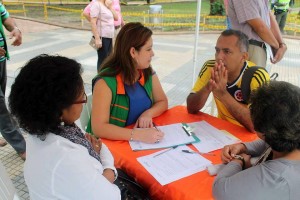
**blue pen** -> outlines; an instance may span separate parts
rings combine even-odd
[[[153,158],[154,158],[163,154],[169,151],[178,147],[179,146],[175,146],[173,147],[161,152],[161,153],[154,155]]]
[[[211,153],[198,152],[194,151],[186,150],[182,150],[182,152],[186,153],[195,154],[206,155],[210,155],[215,156],[215,154]]]

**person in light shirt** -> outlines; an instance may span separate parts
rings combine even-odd
[[[30,60],[21,70],[12,86],[9,98],[9,103],[12,114],[16,117],[21,127],[28,132],[27,143],[27,156],[24,168],[24,176],[29,192],[31,200],[52,199],[79,200],[97,200],[101,199],[120,200],[121,198],[119,188],[113,183],[117,176],[117,172],[114,166],[114,160],[108,148],[98,140],[87,134],[86,137],[79,127],[74,123],[80,116],[84,104],[87,100],[81,75],[82,71],[81,65],[74,60],[60,56],[40,55]]]
[[[299,188],[300,182],[300,89],[299,87],[283,81],[273,81],[264,85],[253,92],[250,98],[251,105],[250,108],[251,116],[257,135],[259,139],[252,142],[247,142],[225,146],[222,151],[221,158],[226,165],[218,174],[213,185],[213,195],[216,200],[272,200],[298,200],[300,196],[300,192]],[[250,165],[250,157],[260,157],[258,162],[253,166]]]
[[[91,29],[93,36],[95,39],[95,46],[96,44],[98,58],[97,63],[97,71],[99,71],[99,69],[102,63],[112,51],[114,33],[115,29],[114,22],[116,20],[118,20],[118,16],[116,12],[113,7],[113,4],[111,0],[97,0],[91,3],[90,11],[90,15]]]

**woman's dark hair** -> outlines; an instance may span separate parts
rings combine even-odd
[[[267,143],[276,151],[281,152],[290,152],[296,149],[300,149],[300,88],[296,86],[286,82],[280,81],[272,81],[268,84],[264,85],[256,90],[251,95],[251,104],[250,108],[251,116],[254,126],[255,130],[263,134]]]
[[[135,79],[135,73],[136,71],[133,58],[131,57],[130,50],[133,47],[138,51],[145,45],[152,35],[152,31],[138,22],[134,22],[125,24],[118,34],[115,43],[113,51],[110,56],[105,59],[100,69],[101,70],[100,75],[103,76],[115,76],[121,72],[124,76],[124,81],[134,85]],[[145,77],[145,81],[147,81],[149,77],[152,73],[152,68],[150,67],[143,70],[143,72]],[[111,70],[102,70],[107,68]]]
[[[83,89],[83,81],[81,76],[82,68],[79,63],[72,59],[56,55],[57,56],[42,54],[30,60],[22,67],[11,88],[11,92],[9,98],[9,105],[12,113],[17,119],[21,127],[23,128],[31,134],[42,135],[50,131],[55,131],[60,123],[60,118],[62,114],[62,110],[71,106],[76,99],[80,96]]]

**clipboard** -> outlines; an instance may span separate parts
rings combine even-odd
[[[157,128],[161,130],[165,134],[163,139],[158,143],[151,144],[145,143],[138,141],[129,141],[129,143],[133,151],[148,150],[154,149],[169,148],[176,146],[200,142],[200,140],[196,135],[192,133],[191,128],[185,123],[178,123],[174,124],[161,126],[157,126]]]

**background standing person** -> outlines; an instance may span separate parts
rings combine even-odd
[[[275,64],[281,60],[285,53],[287,49],[287,47],[283,40],[277,23],[275,18],[273,14],[269,9],[269,0],[228,0],[228,14],[231,23],[232,29],[239,30],[246,34],[250,40],[249,41],[249,60],[253,62],[257,65],[262,67],[266,67],[267,59],[267,48],[269,49],[268,52],[274,56],[271,62]],[[271,48],[265,45],[265,43],[271,46]]]
[[[134,140],[149,143],[159,142],[163,138],[164,134],[160,131],[154,128],[152,118],[157,117],[168,109],[168,100],[163,90],[157,75],[151,66],[151,60],[154,55],[153,48],[152,31],[140,23],[126,23],[117,36],[113,52],[105,61],[101,67],[99,75],[94,78],[92,83],[93,87],[92,114],[91,118],[92,130],[94,134],[98,137],[114,140]],[[134,123],[136,128],[144,128],[142,129],[135,129],[123,128]]]
[[[31,200],[51,199],[80,200],[97,200],[102,199],[117,200],[121,199],[120,192],[117,186],[113,184],[117,174],[114,164],[114,159],[107,147],[98,140],[88,134],[86,137],[79,127],[74,123],[80,116],[83,106],[87,101],[87,97],[84,91],[83,81],[81,76],[82,70],[81,65],[74,60],[64,57],[58,56],[40,55],[30,60],[21,70],[11,88],[11,92],[9,98],[9,104],[13,115],[15,115],[21,126],[28,132],[27,147],[27,158],[24,167],[24,175],[26,183],[28,187]]]
[[[290,9],[290,1],[292,0],[275,0],[274,5],[274,14],[276,18],[276,20],[279,26],[280,30],[282,34],[284,33],[284,29],[286,22],[287,16]]]
[[[18,28],[15,22],[9,15],[4,6],[0,2],[0,10],[1,16],[0,14],[1,19],[0,30],[0,82],[1,86],[0,91],[0,130],[2,135],[6,140],[16,151],[21,157],[24,160],[26,157],[25,150],[26,152],[26,145],[25,140],[21,133],[20,129],[17,127],[15,122],[8,112],[6,105],[5,98],[5,94],[7,78],[6,59],[9,59],[9,55],[7,46],[8,46],[4,32],[3,25],[10,33],[10,38],[14,38],[12,44],[10,45],[17,46],[21,45],[22,41],[22,33]]]
[[[115,20],[114,22],[115,30],[115,34],[114,39],[115,39],[121,28],[122,26],[123,28],[124,24],[123,18],[121,13],[121,9],[120,2],[119,0],[113,0],[113,7],[116,12],[118,16],[118,20]]]
[[[114,21],[119,19],[113,7],[113,5],[112,0],[97,0],[93,2],[92,3],[90,10],[92,33],[95,39],[96,46],[98,50],[97,51],[98,56],[97,67],[97,71],[99,71],[99,69],[102,63],[107,56],[111,53],[112,47],[112,39],[114,36],[114,29],[115,31],[114,22]]]
[[[90,0],[89,4],[84,8],[83,12],[83,16],[90,22],[91,22],[90,11],[91,7],[93,2],[97,0],[91,1],[93,0]]]

